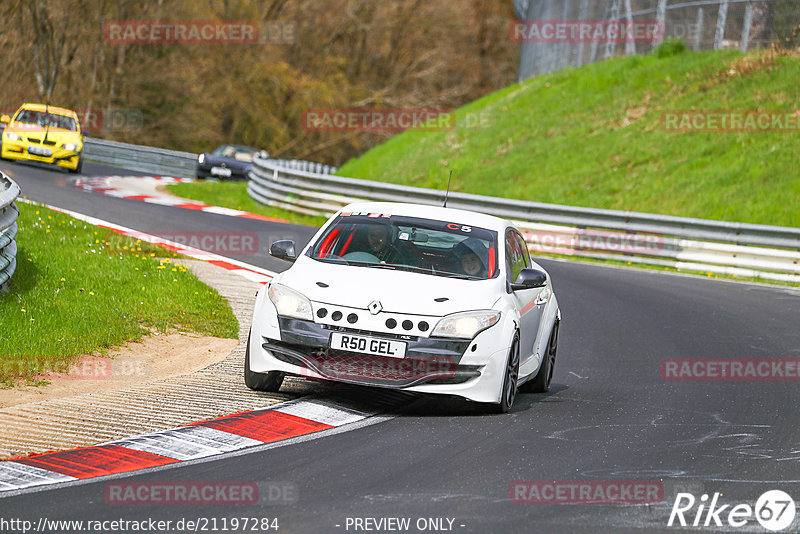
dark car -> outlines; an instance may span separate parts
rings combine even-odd
[[[251,167],[254,156],[269,157],[266,153],[255,148],[244,146],[227,144],[219,147],[210,153],[203,153],[198,156],[196,175],[199,179],[210,178],[240,180],[246,179]]]

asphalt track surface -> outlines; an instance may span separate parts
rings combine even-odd
[[[105,480],[0,498],[0,518],[90,520],[167,520],[215,518],[220,532],[223,518],[278,518],[279,532],[367,532],[354,527],[354,518],[410,518],[409,532],[452,531],[462,533],[523,532],[672,532],[680,529],[666,526],[677,490],[696,495],[722,493],[718,504],[754,503],[765,490],[780,489],[800,499],[800,398],[797,381],[664,381],[659,364],[666,358],[800,358],[800,291],[650,272],[543,260],[553,279],[563,314],[558,357],[551,391],[547,394],[521,394],[510,415],[487,415],[469,402],[421,396],[396,411],[395,417],[343,432],[321,433],[314,438],[126,477],[124,482],[288,482],[297,486],[297,498],[290,504],[265,503],[240,506],[124,506],[107,504],[104,497]],[[17,181],[26,197],[147,232],[204,231],[258,232],[262,244],[260,253],[235,258],[277,271],[287,266],[265,254],[270,239],[293,238],[304,244],[314,229],[210,214],[93,194],[71,187],[68,174],[38,167],[2,162],[0,168]],[[659,481],[664,487],[664,500],[656,504],[535,504],[510,501],[509,486],[517,480]],[[768,532],[752,518],[742,527],[734,528],[725,523],[730,506],[720,516],[725,526],[687,527],[685,531]],[[85,164],[86,175],[125,174],[118,169]],[[420,518],[445,518],[442,529],[416,527]],[[697,505],[685,513],[687,522],[694,521]],[[370,396],[369,388],[358,388],[349,394]],[[800,529],[800,517],[784,533]]]

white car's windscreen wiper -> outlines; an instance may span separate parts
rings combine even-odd
[[[348,265],[372,268],[378,268],[394,270],[398,269],[398,268],[402,266],[382,263],[360,262],[349,261],[345,260]]]

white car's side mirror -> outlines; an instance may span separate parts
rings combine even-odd
[[[547,278],[547,274],[541,270],[530,268],[526,268],[521,270],[516,280],[511,286],[512,291],[536,288],[545,286]]]
[[[273,242],[270,248],[270,255],[283,260],[292,262],[296,261],[295,242],[291,240],[282,240]]]

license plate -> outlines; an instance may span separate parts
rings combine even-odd
[[[212,167],[210,172],[212,175],[224,177],[230,177],[231,175],[231,169],[227,168],[217,167]]]
[[[52,149],[36,146],[30,146],[28,149],[29,153],[36,155],[43,156],[48,156],[48,157],[52,155]]]
[[[406,343],[400,341],[385,339],[381,339],[358,335],[347,334],[335,332],[331,334],[330,347],[334,349],[395,358],[404,358],[406,351]]]

